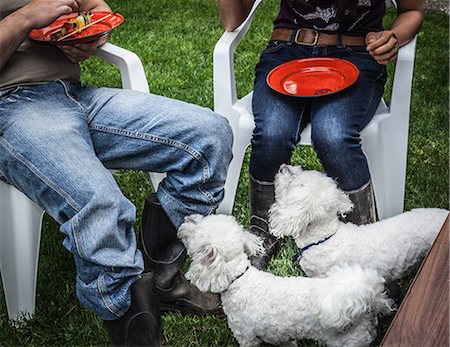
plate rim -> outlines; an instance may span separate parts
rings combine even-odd
[[[340,58],[332,57],[310,57],[308,58],[300,58],[291,60],[281,64],[272,69],[266,76],[266,82],[271,89],[283,95],[300,98],[315,98],[330,95],[341,92],[356,83],[360,75],[360,71],[358,67],[352,62],[348,60]],[[299,95],[288,93],[287,91],[278,89],[271,84],[269,80],[271,76],[279,70],[284,68],[289,65],[300,62],[304,62],[319,61],[317,60],[325,61],[329,61],[340,62],[346,64],[352,68],[356,73],[353,81],[344,87],[334,91],[328,93],[316,95]]]
[[[73,38],[69,38],[59,41],[52,41],[49,39],[42,39],[43,36],[37,37],[33,33],[39,32],[49,27],[54,23],[62,19],[67,19],[74,18],[80,11],[74,12],[69,14],[60,16],[47,26],[40,28],[34,29],[29,33],[28,37],[32,40],[43,43],[47,43],[57,45],[61,45],[73,43],[80,43],[87,40],[100,36],[104,35],[110,32],[117,27],[122,24],[125,20],[123,15],[119,13],[110,11],[97,11],[94,10],[90,11],[82,11],[80,12],[91,12],[100,15],[106,15],[111,13],[115,16],[119,17],[121,20],[119,24],[104,31],[94,34],[86,36]]]

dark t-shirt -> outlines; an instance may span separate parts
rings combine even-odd
[[[355,10],[345,12],[341,20],[337,19],[337,10],[336,1],[316,0],[281,0],[280,9],[279,13],[274,22],[275,27],[294,28],[309,28],[321,31],[339,33],[357,36],[363,36],[370,31],[379,31],[383,30],[382,19],[386,10],[385,0],[359,0]]]

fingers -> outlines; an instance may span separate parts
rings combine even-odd
[[[375,41],[377,37],[377,33],[373,32],[369,32],[366,36],[365,41],[366,45],[368,46]]]
[[[375,53],[373,54],[376,55],[381,55],[386,53],[394,49],[397,49],[396,44],[397,44],[397,40],[394,38],[392,37],[387,40],[383,40],[383,43],[371,52]]]
[[[82,43],[65,45],[60,46],[60,48],[65,54],[69,60],[75,63],[81,62],[87,59],[95,53],[99,45],[104,43],[102,39],[86,43]]]
[[[81,0],[33,0],[19,10],[25,13],[26,18],[29,18],[29,23],[32,29],[45,27],[51,23],[59,17],[79,10],[81,5]]]
[[[380,47],[388,43],[392,35],[388,35],[384,32],[380,32],[368,37],[372,40],[371,41],[367,46],[366,49],[370,52],[375,50]],[[366,38],[366,43],[367,41],[367,36]]]
[[[396,48],[394,52],[394,50],[386,54],[378,56],[374,56],[374,58],[378,63],[382,65],[386,65],[396,60],[398,53]]]
[[[63,7],[65,11],[63,14],[69,14],[73,12],[75,12],[80,8],[81,2],[80,0],[67,0],[65,4],[60,7]]]
[[[55,4],[56,6],[56,10],[59,14],[60,15],[66,15],[76,11],[80,8],[80,4],[79,1],[75,0],[63,0]]]
[[[366,37],[366,42],[368,43],[366,49],[379,64],[386,65],[395,60],[397,56],[398,52],[398,41],[396,37],[392,32],[388,31],[384,31],[377,33],[369,33]]]
[[[78,63],[83,61],[89,58],[92,54],[92,53],[79,48],[74,45],[63,45],[59,47],[65,54],[70,61],[74,63]]]
[[[64,53],[69,60],[73,63],[78,63],[78,58],[71,48],[70,47],[69,45],[65,45],[63,46],[59,46],[59,47]]]

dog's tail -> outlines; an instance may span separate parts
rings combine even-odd
[[[332,268],[319,284],[317,292],[318,298],[316,309],[317,318],[322,326],[328,329],[335,329],[339,331],[343,331],[351,324],[358,321],[360,317],[367,316],[375,316],[379,313],[389,313],[395,309],[393,301],[386,296],[384,284],[385,280],[374,270],[364,269],[360,266],[352,266],[346,265]]]

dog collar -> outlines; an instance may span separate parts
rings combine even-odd
[[[227,289],[237,280],[245,274],[250,267],[250,265],[247,265],[246,269],[232,281],[229,285]]]
[[[334,233],[321,240],[314,243],[312,243],[298,250],[298,252],[292,257],[292,261],[295,263],[301,264],[300,263],[302,257],[302,254],[307,250],[312,247],[320,244],[323,243],[329,239],[334,235]]]

